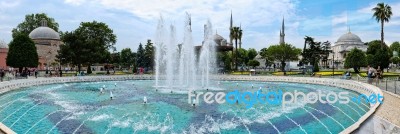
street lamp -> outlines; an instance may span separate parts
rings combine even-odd
[[[46,63],[45,64],[46,64],[46,67],[45,67],[46,68],[46,75],[48,74],[48,71],[49,71],[49,63],[48,63],[48,57],[49,57],[49,55],[47,55],[45,56],[45,61]],[[47,76],[46,77],[47,77]]]
[[[59,71],[60,74],[60,77],[62,77],[62,60],[66,59],[64,58],[60,58],[60,65],[59,69],[60,73]]]
[[[334,77],[334,64],[335,58],[334,60],[335,55],[334,57],[334,52],[332,52],[332,58],[333,56],[332,63],[332,68],[333,72],[332,73],[332,77]]]

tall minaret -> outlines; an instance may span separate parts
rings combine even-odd
[[[232,10],[231,11],[230,24],[230,25],[229,31],[232,32],[231,31],[233,27],[233,23]],[[233,42],[232,44],[233,39],[230,35],[230,42],[229,42],[232,46]],[[231,33],[230,33],[230,34],[231,34]]]
[[[280,42],[278,43],[283,44],[285,43],[285,34],[284,30],[285,32],[284,25],[284,19],[283,17],[282,26],[282,27],[280,31]]]

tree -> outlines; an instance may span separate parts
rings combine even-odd
[[[247,64],[250,66],[252,66],[254,68],[257,66],[261,65],[260,64],[257,60],[249,60]]]
[[[314,72],[319,71],[319,68],[315,67],[318,63],[321,58],[321,57],[326,55],[326,53],[329,52],[330,42],[323,42],[325,43],[324,46],[327,52],[325,52],[322,47],[321,44],[321,42],[315,42],[314,39],[308,36],[307,36],[303,39],[305,39],[305,46],[308,46],[308,48],[305,47],[305,48],[302,53],[302,56],[303,58],[301,62],[303,64],[307,64],[309,63],[314,66]],[[329,55],[329,53],[327,54]],[[327,56],[326,57],[327,59]]]
[[[362,67],[366,66],[367,61],[366,59],[366,55],[362,50],[355,48],[354,48],[347,54],[344,65],[345,68],[353,68],[356,73],[359,73],[360,67]]]
[[[23,67],[37,67],[38,65],[38,55],[35,44],[27,35],[23,34],[18,34],[20,35],[16,35],[10,43],[9,45],[9,49],[8,54],[6,59],[6,63],[7,65],[15,68],[19,68],[19,72],[22,72]]]
[[[239,49],[241,49],[242,42],[242,38],[243,32],[240,26],[238,31],[237,29],[237,38],[239,41]]]
[[[154,52],[155,52],[153,44],[149,38],[147,41],[147,44],[145,45],[144,56],[145,60],[144,61],[144,67],[149,68],[153,68],[154,64]]]
[[[379,24],[380,21],[381,25],[381,44],[383,47],[384,43],[384,23],[389,21],[392,15],[391,7],[387,4],[385,4],[382,2],[383,3],[379,3],[371,10],[375,13],[373,13],[373,16]]]
[[[217,52],[218,65],[222,65],[223,63],[224,71],[229,71],[231,70],[231,66],[232,56],[229,52]]]
[[[370,41],[368,44],[368,47],[366,53],[367,54],[373,54],[373,55],[377,53],[378,50],[382,48],[381,44],[380,46],[381,41],[377,40],[372,40],[374,41]]]
[[[314,64],[318,58],[319,59],[321,52],[321,44],[320,42],[316,42],[313,40],[315,39],[308,36],[306,36],[305,39],[305,46],[309,46],[304,48],[305,48],[302,53],[303,59],[303,63],[314,65]]]
[[[253,60],[257,55],[257,51],[253,48],[251,48],[247,51],[247,55],[249,60]]]
[[[310,54],[307,49],[308,44],[310,44],[315,41],[314,40],[312,37],[308,36],[307,36],[303,39],[305,40],[303,49],[302,54],[301,54],[303,58],[301,59],[300,63],[301,67],[302,65],[310,63],[309,58],[307,57],[312,57],[308,54]]]
[[[120,57],[121,53],[119,52],[115,52],[110,54],[110,58],[109,63],[116,65],[120,65],[121,63],[121,55]]]
[[[272,60],[273,61],[277,61],[281,62],[281,70],[284,71],[284,75],[286,71],[285,69],[284,69],[286,65],[285,61],[291,61],[298,60],[298,56],[300,55],[301,51],[301,49],[295,48],[293,45],[285,43],[286,44],[273,45],[269,47],[268,48],[266,51],[266,55],[269,55]]]
[[[393,42],[390,46],[390,48],[391,52],[396,51],[396,52],[400,52],[400,43],[396,41],[397,42]]]
[[[79,39],[78,35],[76,33],[72,32],[65,32],[61,37],[61,39],[64,43],[64,45],[60,45],[60,50],[59,48],[58,53],[56,56],[58,60],[62,63],[70,63],[73,65],[79,66],[77,71],[80,72],[81,68],[81,67],[84,62],[83,57],[85,56],[82,54],[78,54],[83,52],[82,50],[83,46],[80,44],[83,44],[83,41]]]
[[[265,66],[267,67],[272,65],[273,63],[274,65],[274,58],[270,55],[268,55],[267,50],[267,48],[263,48],[259,51],[261,52],[259,53],[264,60],[265,58]]]
[[[325,65],[325,68],[329,67],[328,66],[328,58],[330,53],[332,52],[331,47],[331,43],[328,41],[322,43],[321,58],[323,63],[321,64]]]
[[[134,64],[135,60],[134,54],[133,53],[130,48],[124,48],[126,49],[122,49],[120,55],[121,65],[126,68],[130,69],[130,66]]]
[[[248,56],[248,52],[247,50],[242,48],[241,50],[239,47],[237,54],[238,52],[237,61],[238,65],[242,66],[243,65],[247,65],[247,63],[249,60]]]
[[[142,45],[140,42],[138,49],[137,48],[136,63],[137,67],[144,67],[145,65],[145,61],[144,63],[145,57],[145,50],[144,50]]]
[[[382,41],[376,40],[369,42],[366,54],[367,54],[367,64],[375,68],[377,68],[379,65],[382,69],[388,67],[390,62],[390,57],[392,57],[392,52],[391,54],[388,46],[384,44],[382,47],[381,42]]]
[[[110,49],[115,49],[114,45],[116,41],[116,37],[113,33],[113,30],[108,27],[109,26],[102,22],[92,21],[94,22],[82,22],[79,27],[75,30],[71,32],[65,32],[62,37],[62,39],[65,45],[60,47],[59,52],[57,56],[59,59],[64,57],[65,61],[62,63],[71,63],[78,66],[78,71],[80,71],[82,65],[88,65],[88,73],[90,73],[90,64],[98,62],[103,61],[108,58],[108,54]]]
[[[242,29],[241,31],[240,27],[232,27],[230,30],[230,38],[234,39],[235,41],[235,50],[236,54],[234,55],[235,59],[234,63],[235,65],[235,69],[237,69],[238,63],[237,59],[239,55],[239,53],[237,43],[238,39],[241,39],[242,37]]]
[[[47,21],[47,25],[48,27],[54,29],[52,30],[58,31],[59,24],[56,22],[55,22],[54,18],[48,17],[47,14],[43,13],[38,13],[34,14],[29,14],[25,16],[25,20],[22,23],[18,24],[16,28],[13,28],[12,33],[12,37],[15,37],[20,34],[29,35],[29,33],[35,29],[36,28],[41,26],[43,24],[41,23],[44,19],[45,20]]]
[[[400,63],[400,58],[398,57],[393,57],[389,60],[394,64],[396,64],[396,65]]]

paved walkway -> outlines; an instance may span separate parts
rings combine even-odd
[[[384,134],[388,133],[392,134],[393,133],[400,134],[400,81],[388,80],[390,81],[384,81],[377,84],[374,82],[373,84],[380,88],[383,92],[384,100],[383,104],[380,105],[376,111],[373,116],[371,116],[368,120],[364,122],[360,128],[356,131],[353,133],[358,134]],[[367,81],[366,80],[360,80],[358,81],[365,82]]]
[[[396,95],[385,92],[383,92],[384,96],[384,102],[378,109],[375,113],[375,114],[383,119],[387,120],[394,124],[398,126],[400,126],[400,96],[396,96]]]

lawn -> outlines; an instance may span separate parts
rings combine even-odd
[[[322,72],[316,72],[316,75],[327,76],[332,76],[333,72],[331,71],[327,72],[329,71],[324,71]],[[342,71],[336,71],[335,70],[334,75],[342,75],[345,73]]]
[[[301,72],[286,72],[286,75],[297,75]],[[271,74],[275,75],[282,75],[285,73],[283,72],[275,72]]]
[[[383,74],[384,77],[396,77],[400,76],[400,73],[385,72]],[[363,77],[367,77],[367,73],[366,72],[362,72],[358,74]]]
[[[237,72],[232,72],[229,74],[234,75],[250,75],[250,72],[249,71],[245,71],[241,72],[239,71]]]

